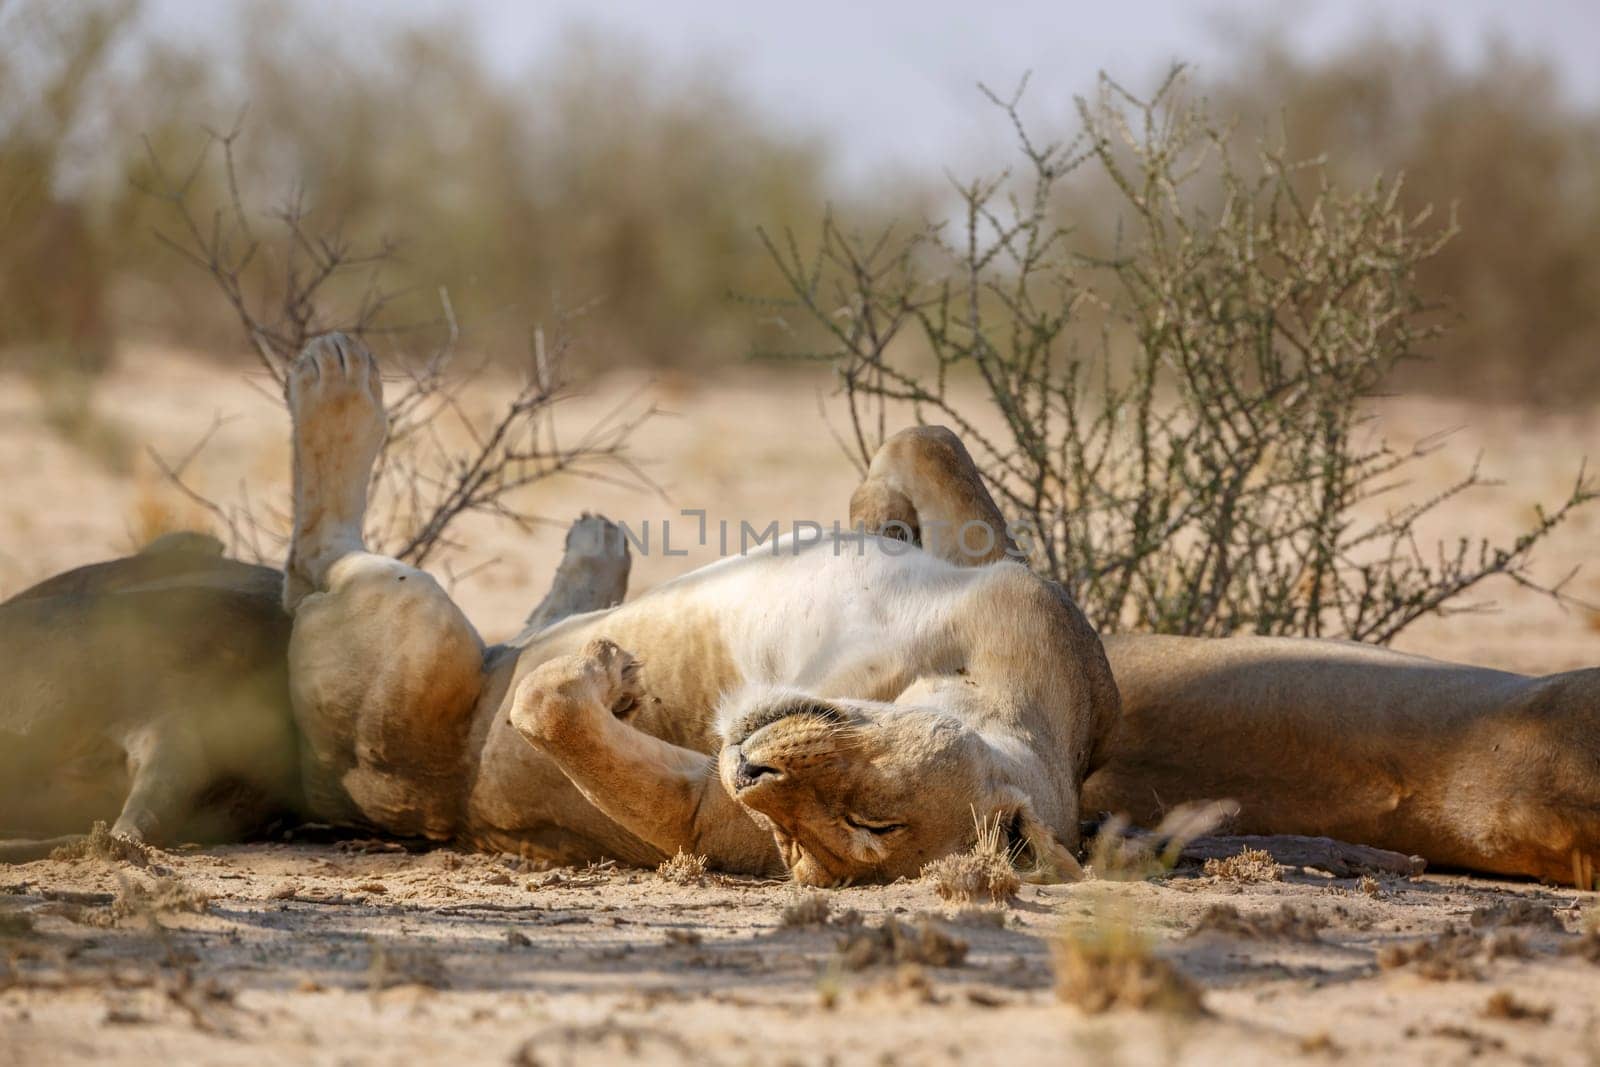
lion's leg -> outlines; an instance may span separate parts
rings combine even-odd
[[[593,640],[578,654],[560,657],[540,665],[521,682],[512,702],[511,723],[525,739],[556,762],[587,799],[603,813],[668,858],[680,850],[705,856],[716,869],[745,873],[773,873],[783,870],[773,838],[721,786],[714,757],[675,746],[632,727],[617,717],[639,699],[638,662],[610,641]]]
[[[172,845],[174,833],[192,811],[194,802],[209,776],[205,751],[199,738],[183,726],[157,725],[132,739],[127,752],[131,780],[130,789],[120,814],[110,830],[114,835],[143,843]]]
[[[127,760],[130,773],[130,787],[119,814],[111,828],[112,835],[142,844],[171,845],[175,834],[192,812],[195,799],[209,777],[203,746],[191,732],[158,720],[157,724],[135,736],[128,745]],[[18,863],[47,858],[54,850],[86,839],[85,834],[71,834],[41,839],[13,839],[0,842],[0,863]]]
[[[874,456],[865,479],[852,496],[850,507],[851,526],[864,526],[869,533],[882,533],[914,541],[929,553],[961,566],[978,566],[1006,558],[1023,558],[1009,533],[1005,519],[989,493],[971,457],[957,435],[940,425],[906,429],[888,438]]]
[[[359,341],[341,334],[327,334],[311,341],[289,370],[287,400],[292,419],[293,531],[285,572],[285,607],[292,613],[307,594],[325,587],[330,568],[345,556],[364,551],[363,527],[372,468],[387,433],[380,373],[369,351]]]
[[[288,396],[294,427],[294,533],[287,568],[284,599],[295,616],[289,651],[291,691],[303,742],[305,786],[311,810],[329,821],[365,821],[395,833],[445,838],[455,831],[464,779],[463,752],[472,711],[483,684],[483,645],[474,629],[443,589],[427,574],[400,561],[364,551],[362,533],[371,468],[382,443],[385,423],[377,367],[361,343],[336,335],[312,341],[291,370]]]
[[[565,542],[563,557],[558,566],[548,593],[526,620],[524,633],[531,634],[573,615],[614,607],[625,599],[631,562],[626,542],[619,527],[603,516],[584,513],[569,529]]]

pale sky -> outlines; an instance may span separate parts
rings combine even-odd
[[[1132,83],[1147,85],[1176,58],[1205,67],[1219,63],[1230,27],[1280,24],[1296,47],[1315,54],[1375,26],[1434,28],[1457,56],[1470,59],[1494,34],[1553,61],[1573,97],[1600,102],[1600,0],[1202,0],[857,0],[808,0],[781,4],[756,0],[319,0],[309,8],[326,31],[359,37],[375,24],[410,17],[465,19],[496,68],[509,75],[528,70],[575,25],[619,36],[668,66],[714,63],[768,115],[831,141],[846,171],[859,177],[952,164],[1004,137],[973,85],[1011,86],[1024,71],[1034,71],[1028,99],[1038,114],[1058,113],[1103,70]],[[222,25],[250,0],[153,0],[151,29],[165,35],[203,34]]]

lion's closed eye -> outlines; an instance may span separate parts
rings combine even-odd
[[[884,836],[906,828],[906,823],[883,820],[871,820],[848,814],[843,817],[847,825],[854,829],[864,831],[879,836]]]

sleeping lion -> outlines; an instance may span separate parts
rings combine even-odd
[[[1591,884],[1600,843],[1600,677],[1589,671],[1532,679],[1331,641],[1098,637],[1060,589],[1007,560],[1003,535],[977,556],[950,534],[973,522],[1006,528],[959,440],[941,428],[910,429],[885,443],[851,502],[851,525],[897,531],[914,543],[873,537],[786,543],[694,571],[619,608],[627,559],[587,556],[572,543],[552,592],[520,637],[490,648],[427,574],[363,548],[367,477],[385,430],[377,368],[359,343],[335,335],[313,342],[292,369],[295,532],[276,607],[277,575],[180,546],[66,576],[0,608],[0,730],[13,736],[6,763],[47,775],[89,752],[120,771],[100,794],[77,798],[67,818],[117,817],[116,832],[160,842],[208,824],[220,790],[293,806],[302,817],[569,862],[607,857],[646,866],[685,849],[726,871],[789,875],[817,886],[897,878],[973,843],[980,822],[999,823],[1034,877],[1075,877],[1080,814],[1123,810],[1146,824],[1181,800],[1228,797],[1241,802],[1240,832],[1324,835],[1419,854],[1435,864]],[[114,670],[90,669],[68,697],[51,697],[79,657],[95,663],[98,613],[145,633],[147,649],[182,648],[188,655],[121,655]],[[66,833],[48,798],[8,774],[0,784],[0,829]],[[29,858],[53,841],[0,845],[0,857]],[[251,727],[255,760],[227,741],[240,723]],[[94,716],[79,708],[91,683],[100,696]],[[246,679],[249,699],[214,699]]]

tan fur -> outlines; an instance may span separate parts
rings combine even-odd
[[[1345,642],[1263,638],[1201,639],[1127,636],[1107,638],[1107,650],[1123,696],[1124,720],[1106,765],[1085,785],[1085,810],[1126,812],[1144,825],[1158,821],[1164,809],[1192,799],[1227,797],[1240,802],[1239,833],[1320,835],[1421,855],[1433,865],[1537,877],[1591,888],[1600,851],[1600,671],[1586,670],[1540,678],[1456,665]]]
[[[128,559],[83,567],[35,586],[0,605],[0,836],[0,862],[36,859],[102,820],[120,837],[165,844],[183,840],[233,840],[297,803],[296,743],[288,712],[286,650],[290,621],[278,605],[281,576],[269,569],[223,560],[216,541],[192,536],[162,540]]]

